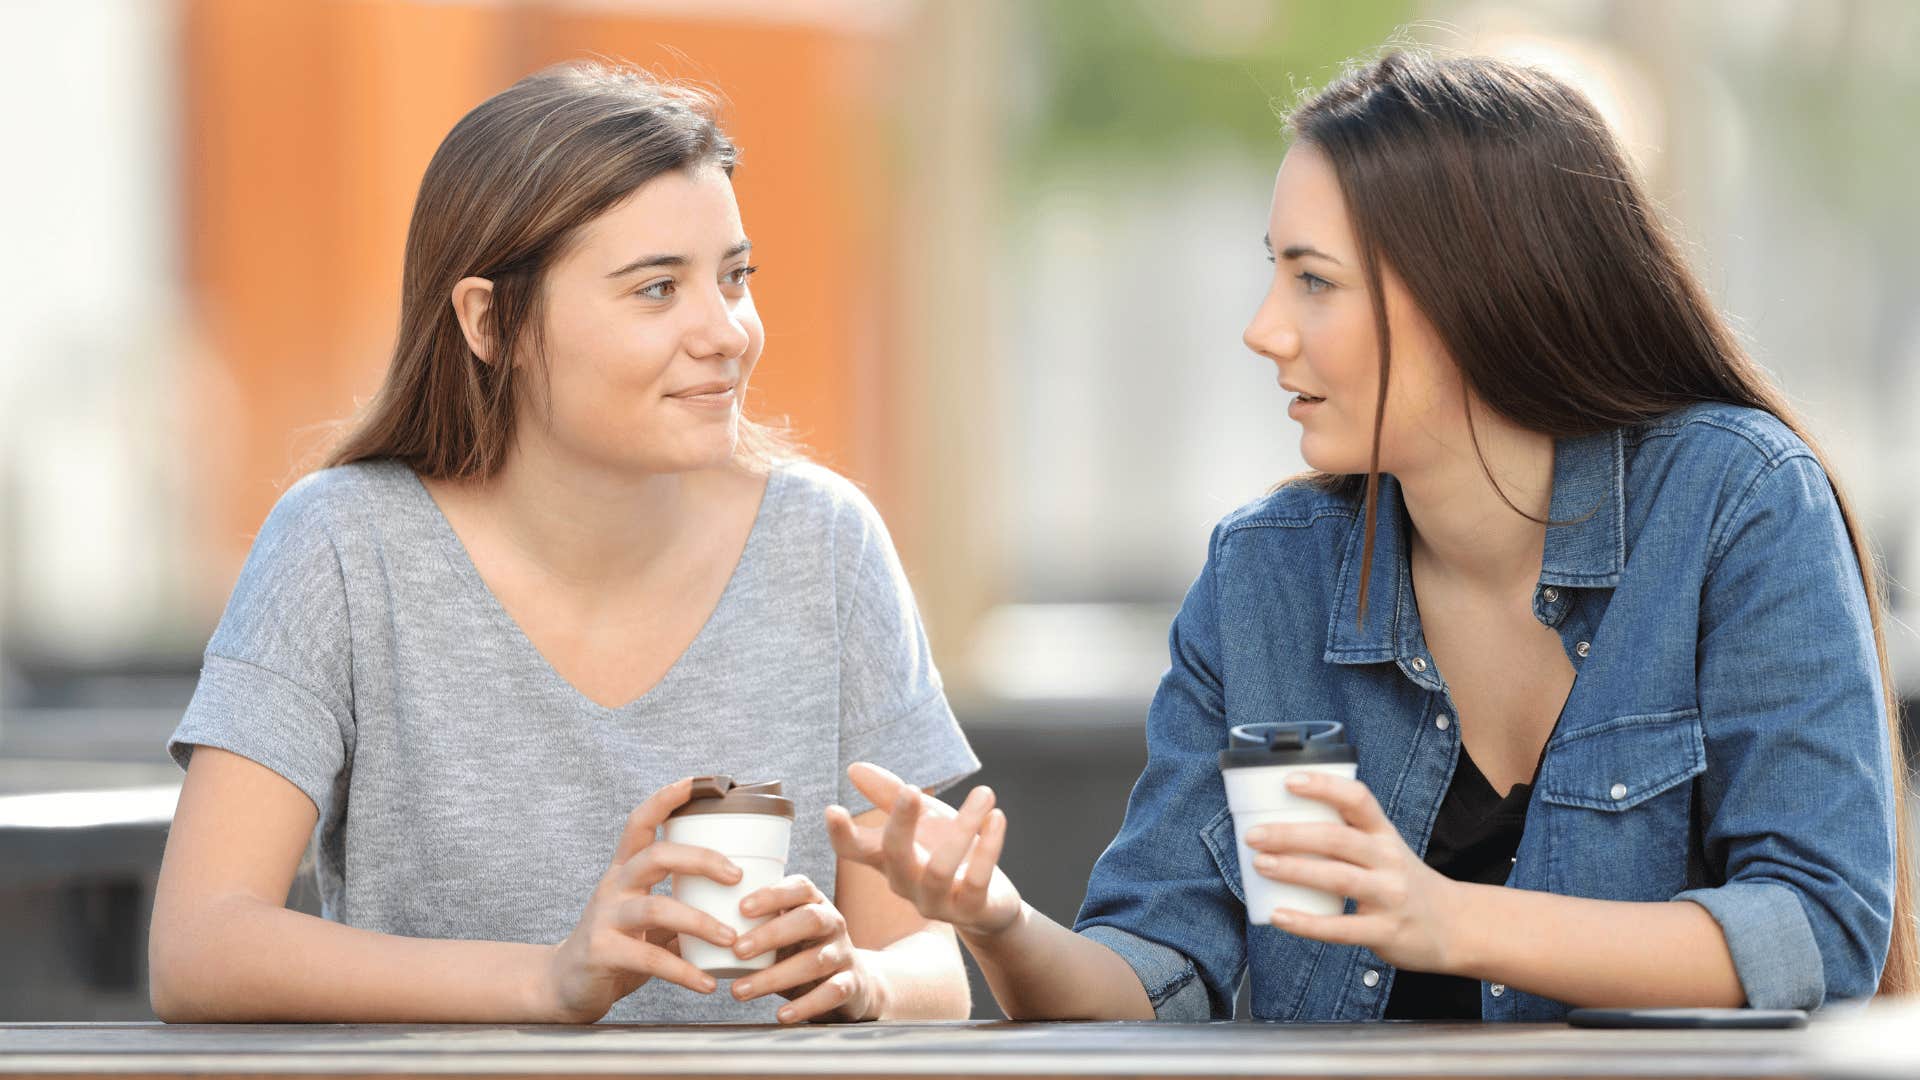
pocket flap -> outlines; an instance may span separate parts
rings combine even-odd
[[[1550,803],[1607,811],[1627,810],[1701,773],[1706,767],[1704,739],[1697,707],[1663,713],[1622,716],[1556,737],[1547,749],[1538,783],[1539,797]]]

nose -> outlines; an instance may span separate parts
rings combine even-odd
[[[1243,332],[1243,343],[1253,352],[1277,363],[1288,361],[1298,356],[1300,345],[1300,334],[1274,290],[1268,293]]]
[[[703,301],[697,305],[693,320],[687,331],[686,344],[689,354],[698,358],[731,359],[746,353],[751,339],[741,317],[740,306],[752,304],[750,298],[731,299],[716,287],[706,291]]]

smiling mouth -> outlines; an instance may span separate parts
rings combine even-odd
[[[683,400],[712,401],[732,396],[736,392],[737,384],[727,383],[715,383],[695,387],[667,396]]]
[[[1296,395],[1296,400],[1307,404],[1318,403],[1327,399],[1302,393]]]

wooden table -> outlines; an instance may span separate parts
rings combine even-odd
[[[963,1021],[784,1028],[729,1026],[406,1026],[358,1025],[230,1026],[54,1023],[0,1025],[0,1080],[93,1076],[400,1077],[596,1077],[617,1074],[643,1076],[832,1077],[836,1076],[1153,1077],[1281,1076],[1296,1077],[1814,1077],[1813,1031],[1591,1031],[1556,1025],[1400,1024],[1328,1025],[1109,1023],[1028,1024]]]

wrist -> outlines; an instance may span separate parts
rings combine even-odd
[[[560,945],[535,945],[524,951],[516,982],[518,987],[519,1011],[535,1023],[560,1023],[571,1022],[564,1015],[554,988],[553,969]]]
[[[877,962],[878,951],[855,948],[854,952],[856,977],[864,988],[865,1007],[858,1015],[850,1018],[857,1020],[884,1020],[893,1014],[894,986],[889,974],[887,965]]]
[[[992,955],[1005,949],[1008,942],[1018,940],[1031,921],[1032,910],[1028,904],[1022,901],[1013,919],[1003,926],[996,929],[967,928],[955,927],[956,934],[969,951],[978,956],[984,954]]]
[[[1481,902],[1487,887],[1442,878],[1444,886],[1438,899],[1441,916],[1441,949],[1444,972],[1468,978],[1481,978],[1486,966],[1485,941],[1480,928],[1490,920]]]

